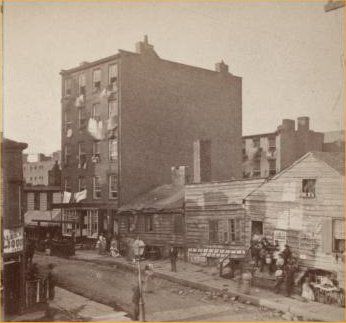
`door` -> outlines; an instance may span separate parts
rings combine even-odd
[[[263,233],[263,222],[261,221],[252,221],[251,224],[251,236],[255,235],[254,234],[258,235],[262,235]]]

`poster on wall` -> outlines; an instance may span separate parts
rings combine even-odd
[[[23,244],[24,231],[23,227],[19,227],[21,228],[9,229],[4,229],[3,234],[3,252],[6,254],[12,253],[19,252],[23,251],[24,243]]]
[[[277,240],[279,245],[280,251],[283,250],[287,242],[287,232],[283,230],[274,230],[274,234],[273,239],[275,244],[275,240],[276,242]]]

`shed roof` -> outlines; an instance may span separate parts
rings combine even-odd
[[[184,203],[184,193],[185,191],[184,186],[170,184],[166,184],[158,187],[146,193],[141,195],[136,198],[130,203],[123,206],[119,208],[118,212],[134,211],[138,211],[153,210],[157,211],[162,210],[168,210],[182,208]]]
[[[27,211],[24,216],[24,219],[25,225],[32,226],[37,226],[38,224],[37,222],[32,220],[43,220],[41,221],[52,220],[57,221],[61,220],[61,211],[59,210],[46,211],[34,210],[30,210],[32,211]],[[53,225],[57,226],[60,224],[50,224],[47,222],[43,222],[39,225],[44,226],[49,226]]]

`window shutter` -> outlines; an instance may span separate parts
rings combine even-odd
[[[332,223],[332,219],[331,218],[327,218],[323,221],[322,232],[321,231],[322,239],[322,251],[327,254],[331,253],[332,252],[333,240]]]

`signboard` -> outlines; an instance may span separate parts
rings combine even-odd
[[[4,238],[3,245],[3,251],[5,254],[19,252],[23,251],[24,247],[24,231],[23,227],[19,227],[21,228],[11,229],[4,229],[3,234],[3,240]]]
[[[274,236],[273,239],[275,244],[275,241],[278,241],[279,247],[282,251],[287,243],[287,232],[283,230],[275,230],[274,232]]]

